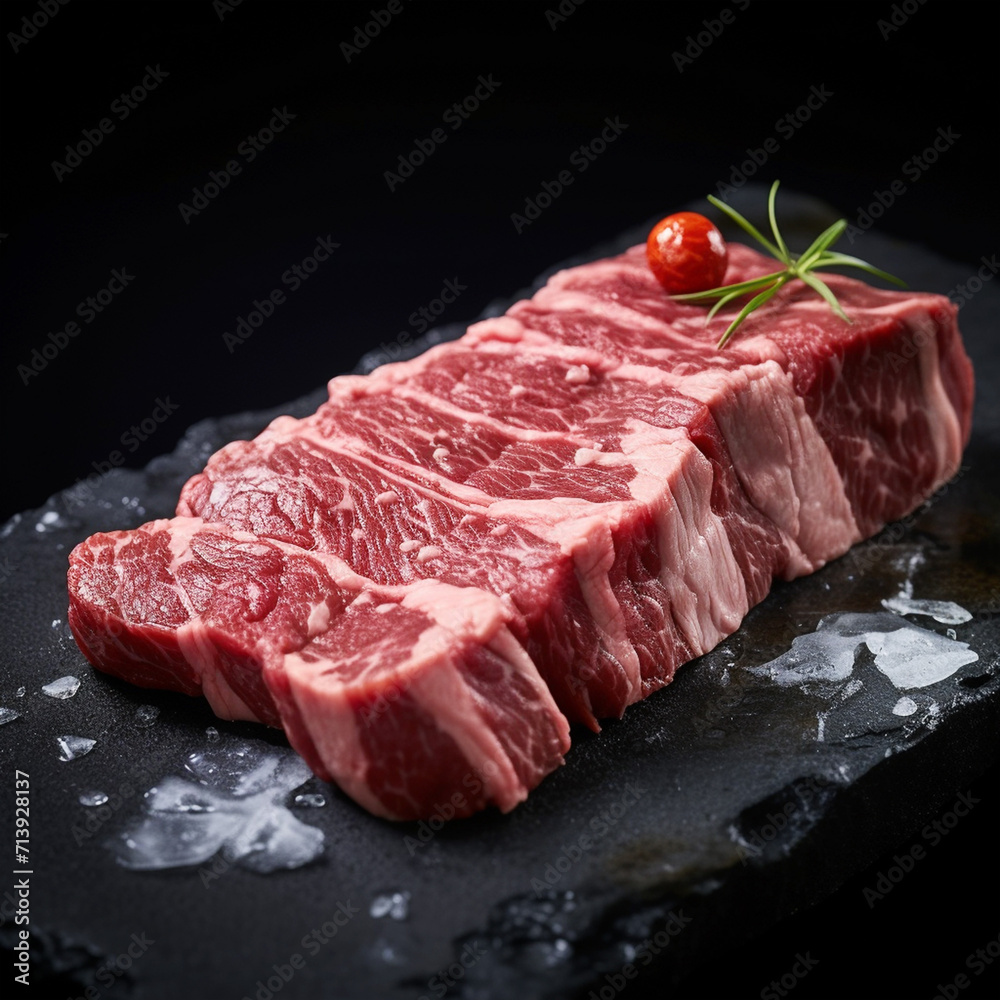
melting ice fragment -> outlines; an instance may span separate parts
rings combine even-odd
[[[5,707],[0,707],[0,725],[2,725],[13,721],[20,717],[21,714],[13,709]]]
[[[173,776],[164,779],[145,793],[148,810],[153,813],[203,813],[216,811],[217,796],[202,786]]]
[[[80,795],[78,800],[81,805],[88,807],[97,807],[104,804],[108,801],[108,795],[103,791],[96,791],[87,792]]]
[[[148,726],[153,724],[160,713],[160,709],[156,706],[150,705],[142,705],[137,708],[135,714],[135,718],[138,725],[143,726]]]
[[[961,624],[971,620],[972,614],[955,602],[934,600],[914,600],[909,594],[902,593],[893,598],[887,599],[881,602],[886,609],[901,615],[921,615],[928,616],[943,624]]]
[[[200,782],[223,790],[234,791],[238,781],[257,760],[259,755],[246,743],[233,743],[223,747],[217,747],[204,751],[197,751],[188,755],[184,768]]]
[[[909,623],[894,615],[882,613],[871,614],[843,613],[823,617],[815,632],[794,638],[791,649],[769,662],[749,669],[785,686],[815,681],[840,682],[851,676],[857,651],[864,644],[875,657],[875,666],[899,689],[922,688],[942,681],[964,666],[977,661],[980,657],[967,644]]]
[[[240,815],[213,812],[194,815],[165,812],[146,820],[131,830],[123,837],[118,854],[118,861],[124,867],[140,870],[152,870],[199,864],[209,859],[221,849],[227,840],[237,833],[241,823]]]
[[[371,903],[369,911],[372,917],[378,919],[388,916],[395,920],[403,920],[407,918],[410,895],[408,891],[378,895]]]
[[[78,678],[72,675],[67,675],[45,685],[41,688],[42,692],[50,697],[60,699],[68,699],[73,697],[79,689],[81,682]]]
[[[766,675],[782,686],[786,686],[814,681],[826,681],[835,682],[847,679],[853,671],[855,653],[860,641],[858,637],[842,635],[833,630],[824,630],[822,621],[818,631],[795,637],[791,649],[766,664],[750,668],[752,672]]]
[[[209,749],[189,754],[184,766],[189,777],[167,776],[145,794],[146,812],[114,845],[120,865],[134,869],[157,869],[201,864],[222,850],[227,860],[261,873],[300,867],[323,853],[324,832],[302,822],[283,804],[290,792],[312,776],[306,764],[292,751],[267,748],[263,751],[241,741],[214,744]]]
[[[900,689],[922,688],[936,683],[950,676],[963,666],[978,660],[978,654],[970,650],[968,644],[956,641],[927,630],[911,626],[886,633],[873,631],[865,635],[866,644],[875,657],[875,665]]]
[[[893,708],[892,713],[897,716],[906,717],[913,715],[917,710],[918,706],[916,702],[908,696],[902,696],[897,702]]]
[[[254,813],[251,819],[230,842],[230,849],[243,866],[262,873],[300,867],[317,857],[322,850],[324,835],[318,828],[302,823],[277,799],[268,797],[268,802]]]
[[[69,735],[57,737],[57,742],[60,748],[59,759],[63,761],[72,761],[90,752],[96,744],[96,740],[79,736]]]

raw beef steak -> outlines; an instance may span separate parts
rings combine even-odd
[[[313,768],[374,812],[397,819],[468,813],[492,803],[509,810],[559,762],[568,746],[568,720],[592,727],[669,682],[679,665],[715,647],[767,593],[772,580],[807,574],[912,509],[956,472],[971,426],[972,372],[947,298],[881,291],[845,277],[823,275],[853,322],[846,323],[801,282],[794,281],[749,318],[724,352],[713,347],[730,317],[673,301],[660,289],[639,246],[622,255],[558,273],[534,297],[413,360],[330,381],[329,401],[306,419],[279,418],[253,441],[229,444],[183,487],[177,518],[86,540],[71,556],[69,621],[93,665],[138,683],[206,694],[218,715],[280,724]],[[774,264],[747,247],[731,245],[727,284],[769,272]]]

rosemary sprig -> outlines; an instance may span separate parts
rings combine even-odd
[[[831,289],[812,271],[824,266],[845,266],[857,268],[903,287],[907,286],[900,279],[858,258],[830,250],[849,225],[845,219],[838,220],[820,234],[804,252],[796,257],[790,253],[776,223],[775,203],[779,182],[774,181],[768,199],[768,215],[774,242],[766,238],[742,215],[714,196],[708,195],[708,201],[723,212],[758,242],[783,265],[783,269],[751,280],[698,292],[674,295],[676,301],[695,302],[716,300],[706,318],[707,324],[724,305],[753,292],[757,293],[743,307],[718,342],[717,348],[721,350],[750,313],[768,301],[788,281],[797,277],[819,294],[830,306],[833,312],[847,322],[852,322],[843,310]]]

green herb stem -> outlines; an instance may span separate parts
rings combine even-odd
[[[771,299],[783,285],[795,278],[800,279],[826,301],[834,313],[846,322],[852,322],[827,284],[812,272],[821,267],[842,266],[855,268],[905,288],[905,283],[898,278],[858,258],[829,250],[843,234],[848,224],[845,219],[838,220],[821,233],[805,251],[797,257],[791,255],[777,225],[775,205],[779,181],[774,181],[768,199],[768,215],[774,243],[769,240],[741,214],[714,196],[708,195],[708,201],[719,209],[759,243],[785,267],[781,270],[745,281],[697,292],[671,296],[677,301],[692,302],[716,301],[706,317],[706,324],[727,304],[750,293],[756,293],[743,307],[719,340],[717,348],[722,349],[745,319],[755,310]]]

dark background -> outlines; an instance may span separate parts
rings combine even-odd
[[[203,417],[282,404],[352,367],[365,352],[417,332],[407,317],[437,297],[448,278],[467,287],[439,320],[468,320],[557,261],[713,191],[770,138],[780,147],[753,176],[825,198],[851,221],[896,180],[907,189],[876,223],[879,230],[976,267],[997,250],[995,65],[997,8],[979,3],[871,4],[732,3],[735,20],[679,70],[676,60],[726,5],[586,2],[553,28],[545,13],[559,4],[409,2],[348,62],[341,48],[382,4],[243,3],[227,12],[209,3],[103,4],[73,0],[15,52],[9,37],[38,4],[4,3],[2,10],[3,175],[0,214],[6,469],[3,518],[85,477],[119,450],[134,467],[171,448],[187,426]],[[833,956],[795,988],[796,997],[932,996],[997,929],[996,770],[977,788],[984,804],[924,862],[925,869],[872,911],[860,898],[879,866],[820,908],[768,933],[754,947],[720,954],[720,964],[686,985],[689,997],[755,996],[811,946]],[[341,246],[247,341],[230,353],[221,336],[281,283],[281,274],[307,256],[322,235]],[[383,174],[440,126],[448,139],[391,193]],[[177,208],[233,158],[243,170],[186,225]],[[510,218],[566,168],[575,181],[519,235]],[[135,278],[91,324],[80,323],[76,304],[105,286],[115,267]],[[26,385],[17,370],[71,319],[82,331]],[[106,117],[114,130],[60,182],[51,166]],[[500,86],[456,131],[441,121],[443,113],[490,75]],[[274,106],[296,117],[250,164],[236,150],[269,122]],[[110,107],[115,98],[141,83],[149,65],[168,75],[124,121]],[[569,159],[599,134],[609,116],[628,127],[583,173]],[[159,397],[177,408],[141,446],[130,452],[121,437],[153,412]],[[803,103],[815,86],[833,95],[789,136],[777,123]],[[933,142],[941,129],[959,138],[916,180],[912,160]],[[987,995],[998,983],[994,973],[977,978],[961,996]],[[983,854],[983,884],[967,884],[969,851]],[[841,249],[865,256],[863,237]]]

